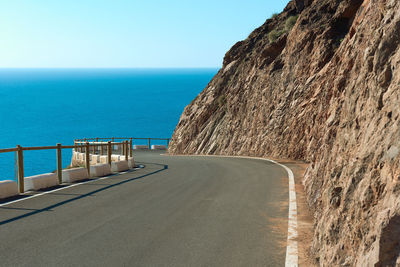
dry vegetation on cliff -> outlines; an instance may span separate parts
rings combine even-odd
[[[185,110],[175,131],[169,149],[170,153],[219,154],[266,156],[307,160],[312,165],[305,174],[304,181],[309,205],[315,217],[312,249],[317,263],[323,266],[393,266],[400,263],[400,154],[400,0],[324,0],[316,1],[298,0],[291,1],[282,13],[268,20],[245,40],[234,45],[224,58],[223,67],[204,90]],[[296,18],[294,28],[285,27],[289,18]]]

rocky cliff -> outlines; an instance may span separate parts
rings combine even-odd
[[[290,2],[282,13],[268,20],[245,40],[235,44],[225,56],[222,68],[200,95],[184,110],[171,142],[169,152],[176,153],[249,155],[301,159],[311,163],[304,180],[309,205],[315,215],[314,234],[312,249],[316,262],[321,266],[394,266],[400,263],[400,155],[400,0],[299,0]]]

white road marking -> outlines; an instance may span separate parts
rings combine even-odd
[[[295,186],[294,175],[291,169],[284,165],[272,160],[268,159],[263,159],[276,164],[282,167],[287,171],[289,180],[289,204],[288,227],[288,231],[287,244],[285,266],[288,267],[298,267],[298,248],[297,239],[298,235],[297,228],[297,207]]]
[[[0,207],[1,207],[13,204],[19,202],[24,201],[30,199],[59,191],[70,188],[80,185],[97,181],[107,179],[113,177],[117,175],[121,175],[126,173],[128,172],[120,172],[122,173],[117,173],[111,176],[107,176],[91,180],[87,181],[81,182],[67,186],[49,191],[44,192],[39,194],[37,194],[24,198],[19,199],[1,204],[0,203]],[[144,167],[142,167],[141,165],[141,167],[132,169],[132,170],[136,170]]]

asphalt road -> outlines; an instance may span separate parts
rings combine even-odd
[[[146,168],[79,185],[0,207],[0,266],[284,266],[285,256],[285,242],[287,235],[287,175],[284,169],[274,164],[259,160],[206,157],[179,157],[163,156],[153,152],[142,152],[135,155],[137,163],[143,164]]]

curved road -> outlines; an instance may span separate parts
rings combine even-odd
[[[67,188],[0,207],[0,266],[285,266],[285,242],[287,235],[288,184],[286,170],[267,161],[248,159],[206,157],[179,157],[163,156],[153,152],[142,152],[135,155],[137,163],[145,165],[145,168]]]

